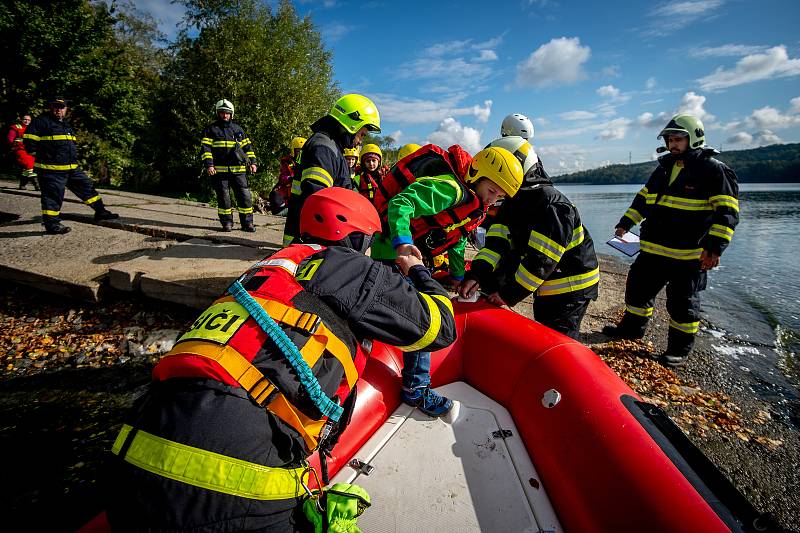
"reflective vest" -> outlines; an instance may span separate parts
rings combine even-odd
[[[433,144],[429,144],[414,152],[413,157],[407,157],[398,162],[377,186],[374,202],[383,224],[382,231],[384,235],[389,235],[388,220],[388,207],[391,199],[420,178],[448,174],[455,176],[454,181],[460,188],[459,199],[454,206],[434,215],[411,219],[411,233],[416,245],[432,256],[441,254],[482,224],[488,210],[480,200],[460,179],[466,174],[472,158],[458,145],[451,146],[447,151]]]
[[[318,315],[295,309],[292,300],[303,288],[295,279],[298,267],[306,258],[323,250],[320,245],[292,245],[257,263],[235,283],[244,294],[231,293],[216,300],[178,340],[177,344],[159,363],[154,370],[154,380],[178,377],[206,377],[244,388],[252,400],[278,417],[302,436],[309,454],[319,446],[327,421],[335,422],[339,417],[331,415],[346,399],[364,368],[366,359],[359,347],[350,348],[327,327]],[[318,416],[312,416],[291,403],[259,369],[251,363],[265,342],[274,342],[280,349],[280,341],[267,341],[269,335],[257,316],[264,312],[280,326],[281,333],[290,327],[309,336],[303,346],[296,346],[300,360],[292,360],[291,350],[281,348],[307,395],[319,410]],[[319,382],[311,370],[323,356],[333,357],[340,365],[326,365],[330,371],[341,369],[343,378],[334,396],[330,399],[320,388]],[[246,283],[257,278],[263,278],[263,282],[256,290],[245,291],[240,282]],[[309,275],[308,269],[315,269],[320,264],[310,261],[300,275]],[[249,307],[243,298],[256,307]]]

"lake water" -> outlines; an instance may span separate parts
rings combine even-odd
[[[792,396],[795,403],[798,383],[800,344],[800,218],[800,184],[740,184],[740,221],[731,244],[721,258],[721,266],[709,273],[708,289],[702,295],[704,315],[715,326],[714,331],[703,332],[719,338],[714,347],[722,357],[733,358],[743,372],[751,372],[760,388],[757,392],[779,403]],[[597,252],[632,260],[604,243],[612,236],[614,227],[642,185],[561,185],[555,184],[578,207],[582,220],[594,239]]]

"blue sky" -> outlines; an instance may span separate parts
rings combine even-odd
[[[533,0],[437,2],[363,0],[297,0],[294,4],[301,14],[310,14],[333,58],[335,76],[343,92],[359,92],[372,98],[380,110],[384,134],[392,134],[401,144],[432,142],[445,146],[457,142],[473,153],[499,135],[500,121],[509,113],[523,113],[533,120],[536,132],[533,142],[549,173],[558,174],[613,163],[653,159],[657,133],[675,112],[690,112],[705,121],[707,143],[727,151],[800,140],[800,0],[703,0],[666,2]],[[181,18],[180,8],[161,0],[137,0],[137,6],[159,18],[163,32],[174,36],[174,24]]]

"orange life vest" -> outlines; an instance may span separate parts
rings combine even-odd
[[[230,294],[216,300],[179,339],[173,349],[160,360],[153,372],[154,381],[180,377],[192,377],[214,379],[230,385],[244,387],[251,399],[278,417],[301,435],[309,452],[316,449],[321,439],[328,417],[321,415],[315,417],[293,405],[251,361],[268,340],[268,335],[245,308]],[[295,278],[299,265],[310,256],[324,250],[323,246],[296,244],[285,248],[257,263],[238,280],[244,282],[261,276],[265,279],[258,288],[246,293],[285,331],[290,328],[303,332],[307,339],[299,348],[299,352],[309,369],[327,367],[331,371],[340,370],[344,376],[332,399],[333,403],[341,405],[354,387],[366,363],[366,357],[357,344],[350,347],[330,330],[316,314],[300,311],[294,307],[292,300],[303,288]],[[335,358],[339,365],[316,365],[322,356]],[[308,275],[307,269],[319,267],[312,260],[299,275]]]
[[[486,215],[486,207],[463,181],[472,159],[470,155],[458,145],[453,145],[447,150],[432,144],[428,144],[400,161],[384,176],[375,193],[374,204],[382,220],[384,236],[389,234],[388,221],[388,206],[391,199],[418,179],[426,176],[453,175],[457,183],[461,188],[461,200],[454,206],[434,215],[411,219],[411,232],[416,246],[430,256],[435,256],[445,251],[480,225]]]

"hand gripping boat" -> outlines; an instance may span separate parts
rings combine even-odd
[[[376,343],[358,387],[358,401],[352,420],[327,462],[332,482],[355,482],[368,490],[373,505],[358,519],[363,532],[537,532],[768,531],[775,528],[768,516],[760,515],[658,408],[644,402],[589,348],[518,314],[485,304],[455,303],[459,337],[455,344],[432,355],[432,385],[457,403],[446,419],[432,419],[400,402],[402,355],[396,348]],[[102,513],[80,531],[87,533],[109,529]],[[320,468],[316,453],[310,463]]]

